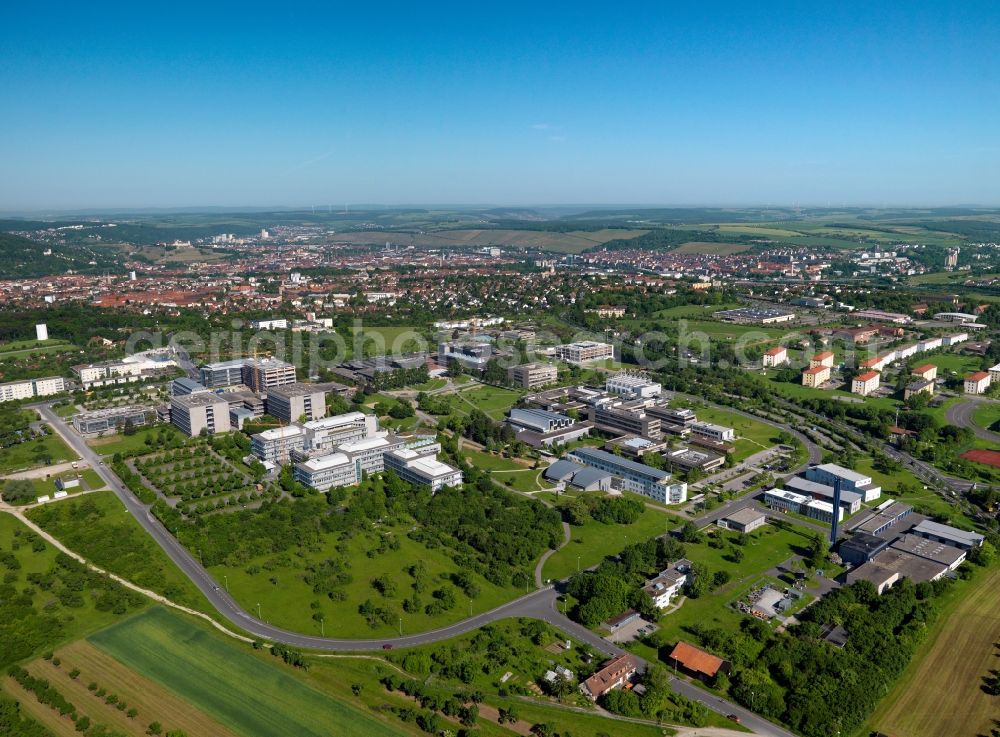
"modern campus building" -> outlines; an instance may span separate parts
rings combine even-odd
[[[881,487],[873,484],[871,477],[835,464],[829,463],[810,467],[806,472],[806,479],[833,487],[836,480],[840,478],[842,491],[852,491],[863,495],[863,501],[867,504],[878,499],[881,495]]]
[[[180,396],[199,392],[208,391],[206,387],[198,382],[186,377],[182,377],[173,380],[170,385],[170,396]]]
[[[123,384],[158,375],[169,369],[176,368],[176,362],[170,354],[164,351],[150,351],[127,356],[122,359],[75,366],[71,369],[85,389],[104,386]]]
[[[251,436],[251,453],[260,460],[278,464],[288,463],[292,451],[300,451],[304,449],[306,441],[306,433],[304,429],[297,425],[271,428]]]
[[[661,383],[654,382],[641,375],[623,372],[610,377],[606,381],[605,389],[609,394],[618,395],[628,399],[648,399],[658,397],[662,391]]]
[[[73,418],[74,428],[82,435],[104,434],[120,432],[127,424],[137,428],[151,424],[156,421],[156,410],[152,407],[144,407],[129,406],[110,408],[78,413]]]
[[[766,514],[753,507],[746,507],[733,512],[718,520],[717,525],[722,528],[732,530],[746,534],[751,532],[763,526],[766,522]]]
[[[230,361],[207,364],[201,368],[201,384],[206,387],[212,389],[244,384],[256,392],[264,392],[273,387],[296,382],[296,369],[294,365],[276,358],[243,358]]]
[[[575,449],[569,454],[568,459],[612,474],[619,481],[621,488],[647,497],[664,504],[679,504],[687,501],[687,484],[682,482],[672,482],[672,476],[668,472],[617,456],[606,451],[585,447]]]
[[[688,426],[690,432],[694,435],[718,442],[731,442],[735,440],[735,432],[733,428],[713,424],[705,422],[696,421]]]
[[[588,419],[598,429],[606,432],[632,434],[657,440],[661,435],[661,420],[647,413],[644,409],[600,405],[588,407]]]
[[[331,488],[353,485],[358,482],[358,476],[356,472],[354,463],[344,453],[332,453],[294,464],[293,473],[295,479],[306,486],[322,491],[327,491]]]
[[[374,415],[369,415],[359,412],[352,412],[303,423],[303,427],[307,434],[307,447],[312,450],[324,450],[331,451],[340,444],[372,436],[378,432],[378,418]]]
[[[171,422],[186,434],[192,437],[200,435],[203,430],[211,434],[228,432],[231,428],[228,401],[212,392],[201,392],[185,395],[172,397],[170,403],[170,412]]]
[[[355,467],[357,478],[361,479],[363,473],[369,474],[384,471],[384,457],[387,452],[402,449],[405,445],[404,441],[393,435],[387,434],[345,442],[338,446],[337,450],[350,458]]]
[[[813,466],[806,470],[806,478],[828,486],[833,486],[834,482],[839,478],[841,491],[855,491],[863,496],[865,503],[872,502],[882,496],[882,487],[872,483],[872,477],[833,463],[824,463],[818,466]]]
[[[554,365],[545,363],[530,363],[508,368],[508,379],[511,384],[521,388],[532,389],[554,383],[558,380],[558,370]]]
[[[940,542],[965,550],[981,546],[986,538],[980,533],[970,532],[930,520],[923,520],[912,530],[912,534],[926,539]]]
[[[786,512],[801,514],[825,523],[832,523],[834,511],[832,503],[812,499],[808,496],[777,488],[765,491],[765,503],[771,508]],[[842,507],[837,510],[837,520],[842,522],[844,514]]]
[[[785,479],[784,488],[792,492],[808,496],[814,499],[832,503],[835,495],[834,487],[824,484],[795,476]],[[840,504],[845,514],[853,514],[859,512],[864,498],[862,494],[854,491],[847,490],[842,488],[840,496]]]
[[[30,399],[37,397],[49,396],[65,392],[65,380],[61,377],[45,377],[47,378],[22,380],[0,384],[0,402]]]
[[[446,486],[458,486],[462,484],[463,478],[462,472],[436,459],[437,446],[429,446],[424,448],[402,448],[385,453],[384,458],[385,469],[393,471],[403,480],[413,484],[428,486],[435,492]]]
[[[583,363],[597,360],[614,359],[614,346],[607,343],[592,341],[581,341],[557,346],[554,351],[555,358],[572,363]]]
[[[320,419],[326,416],[326,394],[321,386],[296,382],[272,387],[267,392],[267,413],[284,422],[297,422],[304,416],[306,421],[312,421]]]

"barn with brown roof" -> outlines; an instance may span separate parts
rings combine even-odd
[[[728,669],[724,660],[680,640],[671,653],[669,657],[675,666],[700,679],[706,681],[712,679],[720,670],[727,671]]]

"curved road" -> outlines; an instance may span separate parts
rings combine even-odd
[[[148,507],[137,499],[80,436],[70,430],[48,405],[32,405],[68,445],[100,475],[130,513],[224,618],[240,629],[262,639],[314,650],[351,652],[381,650],[384,646],[405,647],[424,645],[463,634],[504,618],[523,617],[541,619],[608,656],[615,656],[626,652],[562,614],[557,608],[560,596],[555,586],[546,586],[494,609],[434,631],[374,640],[341,639],[311,636],[282,629],[250,615],[229,595],[154,516]],[[714,696],[684,679],[672,678],[672,686],[678,693],[704,704],[708,708],[720,714],[738,716],[742,725],[765,737],[795,737],[792,733],[735,704]],[[633,654],[643,670],[648,666],[648,662]]]
[[[951,405],[946,409],[945,414],[947,422],[952,425],[969,429],[979,438],[991,442],[1000,444],[1000,434],[981,427],[974,422],[973,417],[974,412],[983,404],[998,404],[993,400],[981,397],[968,396],[961,400]]]

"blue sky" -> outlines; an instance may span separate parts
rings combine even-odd
[[[436,203],[503,204],[586,203],[707,204],[1000,204],[1000,5],[985,2],[695,3],[549,4],[385,3],[337,8],[330,4],[88,4],[7,7],[0,35],[0,210],[99,207]]]

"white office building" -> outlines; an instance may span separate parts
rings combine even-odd
[[[327,491],[331,488],[346,486],[358,483],[359,479],[355,465],[348,456],[342,453],[333,453],[294,464],[293,473],[295,479],[306,486],[322,491]]]
[[[294,425],[284,427],[270,428],[251,436],[251,452],[260,460],[278,464],[288,463],[291,451],[301,451],[305,447],[306,439],[306,432],[302,427]]]
[[[610,377],[606,381],[606,391],[610,394],[619,395],[628,399],[646,399],[658,397],[662,391],[662,385],[640,375],[623,372]]]
[[[365,414],[361,412],[352,412],[344,414],[328,417],[304,423],[303,427],[307,435],[307,442],[306,447],[311,450],[331,450],[340,444],[373,436],[379,431],[378,420],[377,416]]]
[[[424,448],[402,448],[385,453],[384,458],[384,466],[386,470],[392,470],[403,480],[413,484],[429,486],[434,493],[446,486],[458,486],[462,484],[463,478],[462,472],[436,459],[436,451],[431,445]]]
[[[735,440],[735,432],[733,428],[711,424],[706,422],[696,422],[689,425],[690,433],[718,442],[731,442]]]

